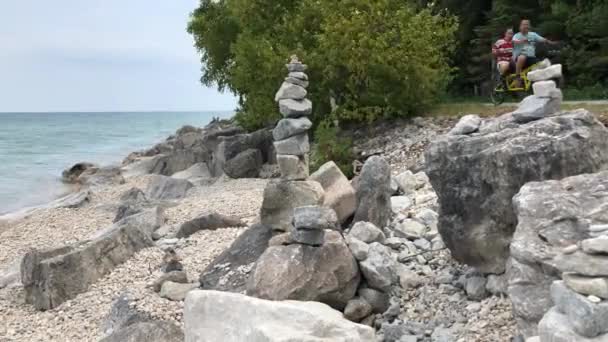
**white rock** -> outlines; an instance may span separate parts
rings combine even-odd
[[[601,236],[596,238],[584,240],[580,242],[581,249],[586,253],[591,254],[604,254],[608,253],[608,236]]]
[[[402,192],[406,195],[412,194],[416,190],[417,186],[417,180],[415,176],[411,171],[408,170],[394,177],[394,179],[398,184]]]
[[[549,81],[541,81],[533,83],[533,91],[536,96],[541,97],[552,97],[551,95],[552,91],[557,89],[556,83],[552,80],[547,80]]]
[[[351,252],[357,261],[362,261],[366,259],[368,255],[369,249],[369,245],[364,242],[353,237],[350,236],[346,238],[346,241],[348,245]]]
[[[405,238],[412,240],[420,239],[423,236],[427,229],[425,225],[415,220],[407,219],[402,222],[396,224],[394,231],[394,235],[398,237]]]
[[[479,128],[481,124],[481,118],[477,115],[464,115],[449,133],[451,135],[465,135],[470,134],[476,132]]]
[[[372,223],[360,221],[354,224],[348,234],[349,237],[355,238],[363,242],[367,243],[378,242],[382,242],[385,240],[385,236],[383,232],[377,227]]]
[[[412,201],[406,196],[392,196],[391,199],[391,207],[393,212],[395,213],[399,213],[404,211],[410,208],[412,204]]]
[[[529,72],[527,76],[530,81],[535,82],[549,80],[562,77],[562,64],[556,64],[543,69],[539,69]]]
[[[291,83],[287,82],[283,82],[280,88],[277,92],[275,96],[275,101],[278,101],[284,99],[302,100],[306,97],[307,93],[306,89],[304,87]]]
[[[213,291],[203,291],[197,290],[189,293],[186,299],[184,310],[185,336],[185,342],[243,342],[276,342],[299,341],[303,342],[326,341],[338,342],[375,341],[375,331],[370,327],[354,323],[344,319],[341,313],[324,304],[315,302],[281,301],[269,301],[232,293]]]

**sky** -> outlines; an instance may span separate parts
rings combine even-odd
[[[231,93],[219,93],[215,88],[208,88],[200,84],[201,68],[199,56],[193,45],[193,40],[186,30],[189,15],[197,5],[197,0],[0,0],[0,112],[123,111],[174,110],[234,110],[237,102]]]

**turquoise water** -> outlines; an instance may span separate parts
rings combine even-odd
[[[232,112],[169,112],[117,113],[0,113],[0,214],[11,212],[26,207],[38,205],[48,202],[66,191],[60,180],[62,170],[77,162],[87,161],[103,165],[119,164],[130,152],[150,147],[154,144],[163,140],[185,124],[204,127],[214,116],[225,118],[232,116]]]

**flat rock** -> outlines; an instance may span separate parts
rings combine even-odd
[[[222,228],[246,227],[246,225],[243,221],[236,217],[227,216],[214,212],[203,214],[194,219],[193,219],[182,224],[179,228],[176,235],[177,238],[186,238],[201,230],[216,230]]]
[[[608,302],[594,303],[590,301],[584,296],[577,293],[568,288],[562,281],[555,281],[551,287],[551,296],[555,305],[559,311],[567,316],[570,324],[575,332],[582,336],[591,338],[608,332],[608,325],[605,323],[608,322]]]
[[[335,163],[332,161],[323,165],[315,172],[310,176],[310,180],[317,181],[323,188],[325,193],[323,205],[334,209],[340,222],[345,222],[348,218],[352,216],[355,211],[357,204],[357,199],[355,190],[346,177]]]
[[[280,88],[275,95],[275,101],[286,99],[301,100],[306,98],[307,92],[305,88],[299,85],[294,84],[289,82],[283,82]]]
[[[394,214],[395,213],[400,213],[405,211],[411,207],[412,206],[412,202],[409,197],[405,196],[392,196],[391,199],[391,208]]]
[[[535,95],[542,98],[544,97],[548,97],[548,98],[552,97],[552,95],[553,91],[557,89],[557,87],[555,81],[550,80],[548,81],[541,81],[533,83],[533,89],[534,95]]]
[[[375,341],[375,331],[370,327],[351,322],[344,318],[341,313],[324,304],[315,302],[287,301],[272,301],[249,297],[243,295],[212,291],[192,291],[188,296],[185,303],[184,315],[186,342],[213,342],[217,341],[230,342],[274,342],[297,341],[307,342],[320,341],[345,342],[366,341]]]
[[[319,246],[323,245],[324,241],[324,237],[325,235],[324,230],[300,228],[300,229],[296,228],[291,231],[291,242],[312,246]]]
[[[270,227],[274,230],[286,232],[291,230],[293,218],[294,209],[301,206],[320,205],[323,203],[324,195],[323,189],[319,183],[312,180],[306,181],[273,181],[269,182],[264,191],[264,197],[261,210],[261,223]]]
[[[512,116],[517,123],[524,123],[539,120],[557,112],[558,112],[561,104],[561,100],[557,98],[546,97],[542,97],[535,95],[531,95],[527,97],[519,104],[517,109],[512,113]]]
[[[371,156],[364,164],[359,179],[359,183],[357,193],[358,206],[355,212],[354,222],[363,221],[370,222],[379,227],[385,227],[388,223],[392,213],[390,197],[391,197],[390,183],[391,181],[390,168],[386,160],[378,156]]]
[[[366,259],[368,255],[369,249],[369,245],[362,241],[350,236],[349,235],[346,239],[348,245],[353,255],[358,261],[362,261]]]
[[[281,178],[285,180],[306,180],[309,176],[309,160],[308,155],[299,156],[295,155],[277,155],[277,160],[281,174]]]
[[[173,271],[162,274],[157,280],[152,283],[152,289],[157,293],[161,291],[162,286],[165,282],[170,281],[174,283],[184,283],[182,284],[188,283],[187,273],[182,270],[177,271]]]
[[[189,189],[193,187],[193,184],[184,179],[178,179],[170,177],[158,175],[153,175],[145,191],[147,199],[158,200],[171,200],[180,199],[185,197]]]
[[[176,283],[171,281],[167,281],[163,283],[161,288],[160,295],[162,297],[174,301],[183,301],[186,297],[187,293],[199,287],[200,283]]]
[[[527,77],[530,81],[535,82],[544,81],[554,79],[558,79],[562,77],[562,64],[556,64],[550,66],[546,68],[534,70],[528,73]]]
[[[295,72],[301,73],[305,72],[308,68],[308,66],[307,65],[300,62],[296,62],[298,63],[292,63],[286,64],[286,67],[291,75],[291,73],[297,73]]]
[[[588,277],[580,275],[573,273],[563,273],[562,276],[563,280],[568,287],[578,293],[586,295],[591,295],[599,297],[599,298],[608,299],[608,278],[604,277]]]
[[[459,121],[449,133],[449,134],[454,135],[465,135],[477,132],[481,124],[481,118],[477,115],[464,115]]]
[[[407,219],[402,222],[395,224],[394,231],[393,231],[396,237],[406,238],[412,240],[416,240],[422,238],[427,229],[425,225],[415,220],[411,219]]]
[[[286,118],[298,118],[304,116],[308,116],[312,114],[312,110],[313,106],[311,101],[307,99],[299,100],[288,99],[279,100],[279,109],[281,114]]]
[[[608,236],[604,235],[606,236],[602,236],[595,238],[591,239],[587,239],[580,242],[580,246],[583,252],[590,254],[608,254]]]
[[[553,263],[555,264],[556,268],[563,272],[573,272],[585,276],[604,277],[608,277],[608,255],[592,255],[586,254],[580,251],[577,251],[571,254],[560,254],[555,257]]]
[[[296,135],[283,140],[277,141],[274,142],[275,149],[277,154],[282,155],[291,155],[302,156],[310,152],[310,147],[308,135],[305,133]]]
[[[311,129],[313,123],[306,117],[299,118],[289,118],[280,120],[277,124],[273,131],[273,136],[275,141],[283,140],[291,137],[297,135],[304,133]]]
[[[575,332],[570,324],[569,318],[564,314],[559,312],[556,308],[551,308],[540,322],[538,326],[540,341],[561,342],[608,342],[608,335],[604,335],[594,338],[587,338],[580,335]]]
[[[382,243],[385,239],[385,234],[377,227],[373,224],[368,222],[364,222],[360,221],[360,222],[355,223],[348,233],[348,236],[359,240],[366,243],[378,242]]]
[[[246,294],[264,299],[279,300],[291,299],[305,301],[320,301],[338,309],[343,309],[349,300],[353,298],[359,284],[360,277],[357,263],[341,235],[337,231],[325,230],[325,243],[320,247],[315,247],[299,244],[294,244],[286,246],[270,246],[258,260]]]
[[[339,228],[338,219],[334,209],[318,206],[306,206],[302,207],[298,207],[294,209],[294,228],[303,228],[325,230],[323,229],[338,230]]]
[[[105,335],[109,335],[126,327],[133,324],[150,321],[151,319],[150,315],[135,308],[135,303],[131,294],[127,292],[123,292],[119,297],[115,299],[108,315],[103,321],[101,329]]]
[[[202,178],[206,179],[207,178],[211,178],[211,174],[208,165],[204,162],[200,162],[202,163],[197,163],[185,170],[174,173],[171,177],[174,178],[179,179],[194,180]]]
[[[289,83],[300,86],[304,88],[307,88],[309,85],[309,81],[294,77],[290,77],[292,76],[285,78],[284,82]]]

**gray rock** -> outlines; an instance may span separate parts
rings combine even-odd
[[[4,268],[0,270],[0,289],[7,288],[12,288],[21,286],[20,272],[20,268],[22,261],[22,257],[19,257],[9,264]]]
[[[130,204],[123,204],[118,207],[116,215],[112,222],[115,223],[129,216],[131,216],[139,213],[142,212],[143,208],[142,206]]]
[[[285,65],[290,73],[294,73],[298,72],[302,73],[306,71],[308,67],[307,65],[300,62],[296,62],[287,64]]]
[[[449,133],[449,134],[454,135],[465,135],[477,132],[481,124],[481,118],[477,115],[464,115],[459,121]]]
[[[65,196],[51,202],[44,207],[51,208],[70,208],[70,209],[82,207],[90,202],[91,196],[91,192],[89,189],[82,190]]]
[[[303,207],[298,207],[294,209],[294,227],[297,228],[320,229],[321,230],[326,229],[335,230],[339,230],[337,215],[333,209],[319,206],[305,206]]]
[[[394,214],[395,213],[400,213],[405,211],[411,207],[412,205],[412,201],[406,196],[392,196],[391,199],[391,208]]]
[[[26,302],[33,305],[37,310],[46,310],[54,308],[81,293],[86,292],[89,286],[110,272],[118,265],[123,263],[140,250],[155,245],[150,237],[139,226],[126,224],[114,227],[93,240],[83,242],[73,245],[45,251],[31,250],[24,256],[21,266],[21,279],[24,286]]]
[[[590,254],[608,254],[608,236],[604,235],[596,238],[591,239],[587,239],[580,242],[580,246],[583,252]]]
[[[508,295],[507,290],[508,292],[508,279],[506,274],[498,275],[494,275],[492,274],[487,276],[486,290],[493,295],[499,296],[504,295]]]
[[[576,333],[573,329],[567,316],[559,312],[556,308],[552,308],[543,318],[540,322],[538,328],[540,337],[540,341],[561,342],[608,342],[608,335],[604,335],[594,338],[586,338]]]
[[[576,292],[581,294],[588,295],[593,295],[604,299],[608,299],[608,278],[604,277],[588,277],[580,275],[573,273],[563,273],[562,276],[563,280],[567,286]]]
[[[323,165],[315,172],[310,176],[310,180],[319,181],[325,192],[323,205],[334,209],[340,222],[345,222],[348,218],[352,216],[355,211],[357,204],[357,199],[355,191],[351,184],[335,163],[332,161]]]
[[[307,92],[305,88],[301,86],[291,83],[287,82],[283,82],[283,83],[275,95],[275,101],[286,99],[301,100],[306,98]]]
[[[272,181],[268,183],[264,191],[264,197],[261,210],[261,223],[270,227],[274,230],[286,232],[291,230],[293,218],[294,209],[301,206],[320,205],[323,203],[324,193],[323,189],[319,183],[315,181],[310,180],[308,181]]]
[[[390,303],[390,299],[387,293],[370,288],[360,288],[358,291],[358,295],[367,302],[371,305],[373,313],[383,313],[388,310]]]
[[[184,342],[184,333],[179,327],[171,323],[160,321],[150,321],[148,322],[142,322],[130,325],[100,340],[100,342],[139,342],[143,341],[150,342]]]
[[[313,341],[318,340],[337,342],[362,341],[375,341],[374,330],[370,327],[354,323],[343,318],[342,314],[321,303],[292,301],[272,301],[249,297],[239,294],[211,291],[192,291],[185,300],[184,317],[186,342],[207,341],[240,342],[244,341],[253,342]]]
[[[314,229],[299,228],[291,231],[291,240],[293,242],[310,246],[319,246],[323,245],[324,241],[324,237],[325,235],[324,230]]]
[[[244,151],[251,149],[256,149],[260,151],[262,155],[262,163],[273,163],[275,157],[275,153],[273,145],[272,131],[267,128],[247,134],[241,134],[224,137],[220,137],[215,147],[208,163],[212,176],[219,177],[223,175],[225,171],[225,164],[232,159]]]
[[[150,314],[138,310],[135,308],[135,304],[131,296],[128,292],[123,292],[112,304],[112,306],[108,315],[104,320],[101,327],[104,335],[109,335],[130,325],[151,320]]]
[[[310,148],[308,135],[305,133],[296,135],[281,141],[275,141],[274,144],[277,154],[284,155],[293,155],[302,156],[310,152]]]
[[[243,221],[236,217],[230,217],[214,212],[203,214],[194,219],[193,219],[182,224],[179,228],[176,235],[177,238],[186,238],[201,230],[216,230],[222,228],[246,227],[246,225]]]
[[[224,171],[226,175],[234,179],[245,178],[256,178],[259,176],[263,163],[263,159],[262,152],[258,149],[247,149],[224,163]]]
[[[407,289],[416,288],[420,286],[424,283],[424,279],[416,273],[408,269],[404,265],[399,265],[398,270],[399,283],[402,289]]]
[[[355,213],[354,222],[363,221],[370,222],[379,227],[385,227],[389,221],[391,216],[390,185],[391,178],[389,165],[383,158],[376,156],[372,156],[364,164],[360,175],[357,193],[358,206]]]
[[[348,245],[352,253],[356,260],[361,261],[365,260],[367,258],[369,250],[369,245],[362,241],[350,236],[349,235],[346,239]]]
[[[273,136],[275,141],[285,140],[286,139],[296,135],[299,135],[308,131],[312,127],[312,123],[309,119],[305,117],[289,119],[283,119],[279,121],[273,131]]]
[[[608,325],[605,323],[608,322],[608,302],[597,303],[593,303],[583,296],[571,290],[561,281],[555,281],[551,287],[551,296],[555,305],[559,311],[567,316],[574,331],[582,336],[591,338],[608,332]]]
[[[284,82],[289,83],[300,86],[304,88],[307,88],[309,85],[309,81],[300,79],[295,77],[286,77]]]
[[[548,81],[543,81],[535,82],[533,85],[533,89],[534,95],[538,96],[539,97],[552,97],[551,95],[553,91],[557,90],[557,86],[555,81],[550,80]]]
[[[188,283],[188,278],[186,272],[182,270],[178,271],[173,271],[162,274],[157,280],[152,283],[152,289],[157,293],[161,291],[162,286],[165,282],[170,281],[174,283],[181,283],[183,284]]]
[[[427,240],[423,238],[419,238],[421,239],[417,239],[413,242],[415,246],[419,249],[423,251],[430,251],[432,247],[431,243]]]
[[[553,262],[557,268],[562,272],[573,272],[584,276],[603,277],[608,277],[608,255],[592,255],[586,254],[580,251],[577,251],[571,254],[560,254],[555,257]]]
[[[439,215],[434,211],[428,208],[425,208],[415,213],[415,218],[423,223],[428,227],[432,229],[436,229],[438,224],[438,219]]]
[[[349,320],[355,322],[359,322],[366,317],[372,313],[372,307],[368,302],[361,298],[354,298],[348,302],[344,310],[344,317]]]
[[[556,64],[546,68],[534,70],[529,72],[527,76],[529,80],[533,82],[544,81],[554,79],[558,79],[562,77],[562,64]]]
[[[183,301],[186,297],[187,293],[193,290],[198,288],[200,284],[198,283],[177,283],[170,281],[165,281],[161,287],[160,296],[164,298],[168,299],[172,301]]]
[[[298,118],[304,116],[308,116],[312,114],[312,110],[313,106],[311,101],[307,99],[299,100],[288,99],[284,99],[279,101],[279,109],[281,114],[286,118]]]
[[[391,181],[390,185],[391,195],[393,196],[398,194],[399,192],[399,185],[393,176],[392,178],[391,176]]]
[[[383,244],[386,246],[398,251],[405,243],[403,239],[401,238],[396,237],[392,237],[384,240]]]
[[[366,243],[378,242],[382,243],[385,239],[384,233],[377,227],[373,224],[368,222],[364,222],[360,221],[360,222],[355,223],[348,233],[348,236],[359,240]]]
[[[288,77],[291,77],[296,78],[302,80],[309,80],[309,79],[308,75],[303,72],[293,71],[295,72],[290,72],[288,75]]]
[[[595,172],[608,166],[608,130],[590,113],[584,110],[577,110],[507,129],[468,136],[444,136],[432,142],[425,153],[426,169],[434,188],[437,192],[442,214],[439,219],[439,232],[453,256],[459,261],[478,268],[485,273],[503,273],[509,252],[508,247],[518,221],[511,202],[513,197],[523,185],[529,182],[563,178],[570,175]]]
[[[170,176],[173,178],[179,179],[194,180],[202,178],[206,179],[207,178],[211,178],[211,174],[208,166],[205,162],[201,162],[193,165],[187,169],[182,171],[177,172]]]
[[[166,220],[164,213],[164,208],[159,206],[150,208],[146,209],[143,209],[139,212],[132,215],[126,217],[115,223],[116,226],[136,226],[151,238],[153,232],[165,224]]]
[[[270,227],[261,224],[257,224],[250,227],[237,237],[230,247],[225,250],[208,265],[201,274],[199,280],[201,288],[214,290],[234,292],[244,292],[252,269],[255,263],[268,247],[272,234]]]
[[[364,261],[360,262],[360,268],[363,275],[370,287],[382,291],[386,291],[390,290],[391,285],[397,283],[397,263],[392,257],[389,249],[378,242],[374,242],[370,244],[368,256]]]
[[[417,181],[415,175],[411,171],[407,170],[393,178],[398,184],[400,189],[405,195],[409,195],[414,193],[417,187]]]
[[[427,229],[424,225],[419,222],[411,219],[407,219],[402,222],[395,225],[394,232],[395,236],[412,240],[420,239],[423,236]]]
[[[451,328],[440,327],[436,328],[433,332],[431,336],[431,342],[453,342],[457,340],[461,330],[464,328],[458,324],[454,324]]]
[[[389,308],[383,313],[383,317],[391,321],[398,317],[401,311],[400,302],[401,301],[397,298],[394,297],[390,299],[389,303]]]
[[[120,197],[120,201],[124,203],[135,204],[143,204],[148,202],[148,201],[144,193],[141,189],[134,187],[123,193]]]
[[[357,263],[341,235],[335,231],[325,230],[325,243],[320,247],[315,247],[298,244],[294,244],[286,246],[270,246],[258,260],[247,291],[248,295],[265,299],[278,300],[292,299],[306,301],[319,301],[341,310],[354,296],[359,283],[360,277]]]
[[[512,114],[512,116],[517,123],[526,123],[544,118],[559,111],[561,103],[560,98],[541,97],[534,95],[530,95],[523,100]]]
[[[409,330],[406,324],[398,320],[390,323],[388,322],[383,323],[380,330],[383,334],[384,339],[382,340],[385,342],[399,342],[404,335],[409,335]]]
[[[282,179],[287,180],[306,180],[309,176],[309,164],[307,155],[302,156],[290,155],[277,155],[277,159]]]
[[[192,183],[186,180],[173,178],[159,175],[154,175],[150,180],[145,192],[147,198],[154,200],[171,200],[180,199],[185,197],[189,189],[193,187]]]
[[[466,293],[468,298],[472,300],[478,301],[482,300],[488,296],[486,289],[487,278],[480,276],[474,276],[466,279],[465,288]]]
[[[67,169],[62,172],[62,180],[67,183],[76,183],[81,174],[87,170],[97,168],[96,164],[85,162],[79,162]]]

